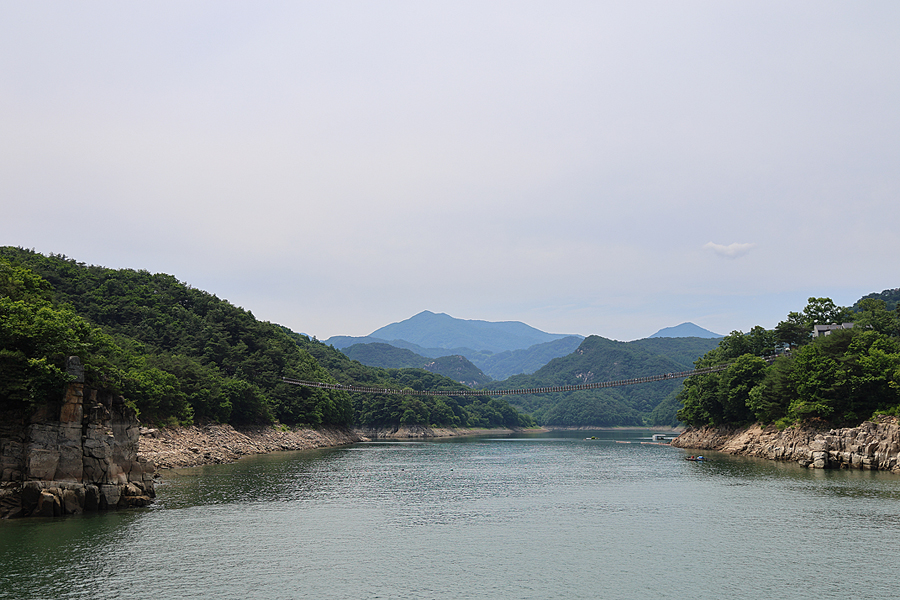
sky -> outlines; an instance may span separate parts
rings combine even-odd
[[[900,287],[900,3],[893,1],[637,1],[267,2],[0,2],[0,244],[59,254],[90,264],[165,273],[252,311],[255,316],[325,340],[334,335],[360,336],[427,310],[463,319],[521,321],[544,331],[632,340],[687,321],[721,334],[775,325],[815,295],[847,307],[865,294]]]

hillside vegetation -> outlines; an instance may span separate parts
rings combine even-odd
[[[495,352],[487,349],[476,350],[472,348],[454,345],[446,348],[424,347],[404,339],[394,339],[388,340],[372,336],[357,337],[335,336],[324,342],[352,355],[356,359],[368,365],[390,367],[412,366],[414,362],[419,365],[419,360],[411,355],[434,359],[450,356],[463,356],[491,379],[501,380],[514,375],[533,372],[554,358],[564,356],[574,351],[584,338],[580,336],[564,336],[544,342],[536,343],[525,348],[514,348]],[[444,324],[451,324],[454,329],[443,334],[436,331],[429,332],[432,337],[448,340],[448,344],[460,342],[465,339],[471,340],[480,331],[485,332],[481,321],[466,321],[449,318],[429,321],[430,326],[436,328]],[[462,335],[458,332],[468,327],[475,328]],[[499,343],[494,334],[488,331],[494,344]],[[392,349],[408,350],[412,354],[396,352]],[[515,322],[504,322],[497,325],[513,326]],[[524,344],[520,336],[517,341]],[[484,344],[474,344],[480,347]]]
[[[677,415],[683,422],[693,426],[748,423],[755,421],[785,426],[792,423],[813,421],[852,426],[881,413],[900,416],[900,310],[888,310],[884,297],[892,296],[889,291],[862,299],[851,308],[837,307],[829,298],[810,298],[804,311],[791,313],[771,332],[757,326],[746,334],[735,332],[724,338],[719,345],[697,361],[697,368],[730,363],[726,371],[688,378],[679,396],[682,406]],[[810,334],[815,326],[834,323],[855,323],[851,329],[840,329],[815,338]],[[779,347],[791,350],[769,364],[761,357],[773,354]]]
[[[486,389],[543,387],[619,380],[689,370],[693,361],[717,344],[716,340],[697,338],[657,338],[626,342],[619,342],[596,336],[589,336],[572,354],[554,359],[533,374],[514,376],[502,382],[492,382]],[[630,386],[562,393],[515,396],[515,405],[532,414],[541,425],[558,426],[668,426],[677,424],[675,413],[678,407],[675,396],[681,387],[681,381],[675,379]]]
[[[59,396],[68,377],[63,369],[68,354],[82,357],[88,385],[116,390],[139,410],[144,423],[184,424],[205,421],[239,424],[279,422],[292,425],[362,425],[425,424],[475,426],[528,425],[531,417],[517,413],[506,401],[481,397],[367,396],[284,384],[282,378],[397,388],[462,390],[462,384],[421,369],[377,369],[363,366],[327,346],[272,323],[259,321],[250,313],[208,293],[192,288],[169,275],[85,265],[63,256],[46,256],[19,248],[0,247],[0,399],[1,408],[28,407]]]
[[[343,353],[352,359],[357,360],[365,365],[386,368],[421,368],[433,373],[445,376],[469,387],[478,387],[492,380],[467,359],[463,356],[457,355],[444,356],[433,359],[418,355],[411,351],[382,343],[371,344],[357,344],[343,349]]]

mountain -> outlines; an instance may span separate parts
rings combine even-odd
[[[502,382],[492,382],[485,389],[531,388],[619,380],[693,369],[693,361],[718,345],[719,340],[696,338],[649,339],[630,342],[619,342],[596,336],[588,336],[572,354],[554,359],[532,374],[514,376]],[[682,380],[675,379],[637,385],[562,393],[516,396],[512,403],[531,413],[542,425],[561,426],[591,426],[676,425],[675,412],[679,406],[673,398],[682,387]]]
[[[493,354],[486,354],[466,356],[487,375],[496,380],[502,380],[514,375],[523,374],[531,374],[555,358],[561,357],[571,353],[581,344],[584,338],[577,336],[568,336],[560,339],[531,346],[525,349],[514,350]]]
[[[383,343],[371,343],[369,344],[355,344],[343,349],[343,353],[352,360],[356,360],[365,365],[390,369],[419,368],[447,377],[470,387],[479,387],[491,381],[490,377],[485,374],[475,365],[462,355],[450,355],[434,358],[428,358],[408,350]]]
[[[677,326],[664,328],[649,336],[649,338],[687,338],[691,337],[704,338],[721,338],[725,336],[712,332],[689,322],[685,322]]]
[[[879,293],[875,292],[864,296],[851,307],[854,311],[859,312],[859,305],[862,300],[869,299],[883,300],[885,303],[885,309],[889,311],[894,311],[900,303],[900,288],[894,288],[885,290]]]
[[[365,365],[374,367],[387,368],[423,368],[426,363],[431,362],[431,359],[404,348],[400,348],[386,343],[375,342],[355,344],[342,349],[343,353],[352,360],[356,360]]]
[[[387,344],[397,348],[405,349],[422,356],[433,358],[457,354],[466,356],[478,354],[479,353],[471,348],[458,347],[454,348],[426,348],[414,343],[401,339],[395,339],[389,340],[377,337],[369,336],[334,336],[324,341],[325,344],[333,346],[339,350],[343,350],[357,344],[363,344],[367,345],[376,344]]]
[[[684,337],[658,337],[632,341],[627,343],[630,347],[641,348],[655,354],[668,356],[680,364],[691,365],[700,357],[710,350],[718,346],[720,338]]]
[[[566,334],[552,334],[541,331],[524,323],[515,321],[497,322],[458,319],[443,313],[438,314],[428,311],[424,311],[406,320],[385,326],[371,333],[370,336],[387,340],[403,340],[428,348],[470,348],[477,351],[488,351],[493,353],[528,348],[534,345],[564,338]]]
[[[409,319],[380,328],[367,337],[334,336],[324,342],[346,353],[351,346],[362,345],[367,347],[354,349],[348,356],[367,365],[397,368],[411,360],[411,356],[393,352],[384,345],[406,350],[416,355],[433,359],[449,356],[464,356],[491,379],[501,380],[513,375],[533,372],[553,359],[571,353],[585,338],[575,335],[549,334],[520,322],[493,322],[457,319],[446,315],[424,311]]]
[[[486,375],[472,363],[464,357],[458,356],[447,356],[438,358],[424,365],[425,370],[452,379],[470,387],[477,388],[487,384],[491,379]]]
[[[351,358],[366,365],[387,368],[401,368],[411,366],[421,366],[422,358],[435,359],[448,356],[462,356],[469,360],[490,379],[501,380],[513,375],[532,373],[554,358],[567,355],[576,349],[583,339],[579,336],[569,336],[556,340],[534,345],[528,348],[501,352],[496,354],[489,351],[476,351],[470,348],[443,349],[439,348],[424,348],[403,340],[394,340],[388,341],[368,336],[364,337],[334,336],[325,342],[346,353]]]

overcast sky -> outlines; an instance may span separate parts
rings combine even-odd
[[[0,243],[70,256],[84,263],[167,273],[273,321],[320,338],[364,334],[427,309],[465,319],[524,322],[545,331],[633,340],[688,320],[718,333],[773,326],[817,295],[848,306],[864,295],[900,285],[900,2],[759,1],[411,2],[3,2],[0,6]]]

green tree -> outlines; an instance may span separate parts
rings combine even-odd
[[[767,364],[762,358],[749,354],[744,354],[736,359],[722,374],[720,378],[719,400],[722,405],[722,419],[726,422],[734,423],[754,420],[755,416],[749,405],[749,401],[751,390],[761,383],[764,377]]]
[[[852,312],[849,308],[836,306],[830,298],[825,297],[821,298],[809,297],[807,306],[803,309],[803,314],[807,327],[811,330],[814,325],[823,325],[848,322],[852,321]]]
[[[801,420],[813,418],[830,419],[834,416],[840,404],[843,392],[843,379],[840,361],[852,341],[852,330],[838,330],[827,336],[822,336],[796,352],[794,376],[795,388],[795,397],[789,408],[789,416],[796,420]]]
[[[179,379],[172,374],[156,368],[149,368],[128,373],[124,380],[123,390],[125,397],[135,403],[144,419],[152,422],[173,424],[189,425],[193,423],[193,410],[180,386]]]
[[[795,348],[807,344],[811,338],[812,328],[808,323],[806,317],[800,313],[796,312],[790,312],[785,320],[778,323],[775,329],[775,335],[777,343],[789,347]]]
[[[750,390],[747,400],[747,404],[757,420],[762,423],[772,423],[786,416],[794,393],[793,371],[794,365],[793,359],[787,356],[781,356],[765,371],[763,380]]]
[[[854,322],[854,326],[858,328],[867,329],[886,335],[896,336],[900,330],[900,317],[896,312],[888,311],[884,300],[868,298],[862,300],[858,303],[859,311],[855,315]]]

